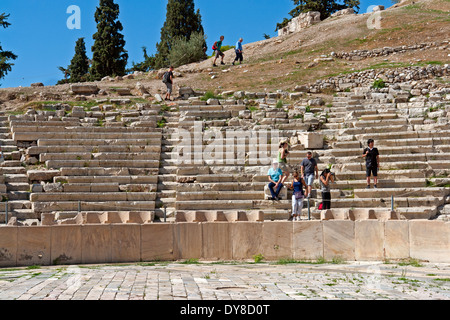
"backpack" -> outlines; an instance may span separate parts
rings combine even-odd
[[[170,72],[165,72],[163,76],[163,78],[162,82],[164,83],[168,83],[170,78],[169,73]]]
[[[213,51],[217,50],[217,43],[216,41],[212,47],[212,50],[215,50]]]

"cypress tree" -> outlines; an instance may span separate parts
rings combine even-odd
[[[7,73],[11,71],[13,64],[9,61],[17,59],[17,55],[14,54],[10,51],[4,51],[1,45],[0,46],[0,79],[3,79],[7,74]],[[7,18],[9,17],[9,13],[7,16],[5,13],[1,13],[0,16],[0,26],[4,28],[6,28],[10,26],[10,22],[7,22]]]
[[[115,4],[113,0],[101,0],[95,14],[95,20],[97,24],[97,32],[93,35],[94,43],[92,47],[93,58],[92,65],[90,72],[92,80],[99,80],[106,76],[121,76],[125,74],[128,57],[128,53],[124,48],[126,43],[123,34],[119,33],[124,29],[121,23],[118,19],[119,15],[119,5]]]
[[[195,11],[195,5],[193,0],[169,0],[167,5],[166,20],[161,30],[161,39],[159,43],[157,43],[157,52],[155,56],[155,69],[166,67],[169,65],[168,57],[171,50],[173,42],[176,40],[183,39],[190,40],[192,33],[199,33],[204,34],[201,15],[199,10]]]
[[[71,82],[69,83],[83,82],[88,80],[89,64],[89,60],[86,53],[86,48],[84,38],[79,38],[76,43],[75,50],[75,54],[71,61],[71,63],[66,70],[60,66],[59,68],[66,76],[70,76],[70,80],[63,80],[59,83]]]

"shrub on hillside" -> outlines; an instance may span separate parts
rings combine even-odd
[[[192,34],[190,40],[181,37],[175,39],[172,43],[172,47],[168,57],[169,63],[175,67],[187,64],[200,61],[206,58],[205,52],[203,50],[206,39],[205,34],[196,32]]]

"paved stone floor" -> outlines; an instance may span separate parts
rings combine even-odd
[[[64,266],[16,268],[0,269],[0,300],[199,300],[296,300],[315,299],[372,300],[376,299],[391,300],[450,300],[450,264],[433,264],[414,261],[403,263],[370,262],[300,263],[285,262],[269,263],[223,262],[219,263],[190,261],[191,263],[172,262],[168,263],[162,262],[114,265]]]

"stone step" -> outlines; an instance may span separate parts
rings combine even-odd
[[[14,132],[13,137],[14,141],[36,141],[42,139],[48,140],[52,139],[77,140],[96,140],[119,139],[135,139],[139,140],[146,139],[157,139],[161,137],[161,133],[152,132],[140,133],[104,132],[106,133],[86,132],[69,132],[63,131],[61,132]]]
[[[45,121],[42,125],[31,123],[24,126],[16,125],[11,125],[11,130],[14,134],[25,133],[38,133],[36,134],[47,133],[82,134],[82,136],[88,134],[94,134],[94,136],[100,134],[119,134],[117,133],[126,134],[152,134],[149,136],[155,136],[157,137],[161,135],[160,130],[155,128],[145,127],[100,127],[92,126],[88,127],[84,126],[66,126],[62,127],[58,126],[47,126]]]
[[[39,161],[43,163],[43,162],[56,160],[96,160],[102,161],[113,160],[126,160],[130,161],[139,160],[159,160],[160,156],[159,153],[153,152],[139,152],[117,153],[110,152],[94,153],[71,153],[46,153],[40,154]]]
[[[98,176],[102,177],[109,176],[132,176],[130,177],[139,176],[143,176],[147,177],[150,176],[157,175],[160,169],[158,168],[143,168],[121,167],[108,168],[106,167],[61,167],[59,175],[64,176],[71,176],[75,177],[86,176]]]
[[[268,200],[205,200],[201,201],[176,201],[176,209],[179,210],[245,210],[266,209],[270,208],[277,209],[290,209],[292,205],[291,200],[272,201]]]
[[[379,198],[350,198],[332,199],[331,204],[332,208],[391,208],[391,198],[389,197]],[[432,208],[436,208],[441,205],[446,201],[440,197],[436,197],[431,196],[427,197],[394,197],[394,209],[400,208],[415,207]]]
[[[17,200],[25,200],[29,201],[31,192],[27,191],[9,191],[6,195],[7,199],[12,201]]]
[[[150,176],[133,176],[128,176],[63,176],[55,177],[53,181],[58,182],[73,184],[95,184],[110,183],[123,185],[132,184],[156,184],[159,177],[154,175]]]
[[[38,147],[49,146],[61,146],[65,147],[70,146],[92,146],[96,147],[105,146],[142,146],[161,146],[161,138],[137,139],[129,139],[126,137],[115,139],[53,139],[38,139]]]
[[[412,169],[407,170],[385,170],[379,171],[378,176],[379,181],[385,180],[400,179],[409,179],[426,178],[427,174],[426,170]],[[345,171],[343,172],[339,172],[336,176],[336,181],[348,181],[348,183],[352,183],[356,180],[360,180],[364,181],[366,177],[366,171]]]
[[[16,209],[8,213],[8,220],[13,217],[15,217],[19,220],[37,219],[41,217],[37,214],[31,209]],[[4,222],[6,216],[5,212],[0,211],[0,224]]]
[[[430,154],[450,153],[450,145],[440,145],[436,146],[430,145],[425,146],[408,146],[390,147],[386,147],[382,146],[378,148],[380,155],[404,155],[406,158],[413,154],[425,154],[432,155]],[[359,147],[358,148],[338,149],[331,149],[323,151],[318,152],[320,157],[328,157],[332,156],[337,157],[349,157],[357,155],[362,155],[363,148]]]
[[[193,192],[177,192],[176,197],[176,201],[191,201],[214,200],[264,200],[264,190],[258,191],[249,190],[241,191],[225,191],[221,190],[219,191],[215,191]]]
[[[35,203],[38,202],[48,202],[71,201],[96,202],[109,201],[154,201],[156,198],[156,192],[69,192],[49,193],[32,193],[30,196],[30,201]]]
[[[428,188],[424,187],[416,188],[412,187],[394,188],[384,188],[380,187],[377,189],[355,189],[354,192],[355,198],[385,198],[390,196],[399,197],[423,197],[427,196],[432,197],[443,198],[450,194],[450,189],[442,188]]]
[[[450,160],[450,153],[425,153],[421,154],[417,153],[405,154],[382,154],[380,151],[380,161],[386,165],[392,162],[399,162],[403,161],[408,160],[412,162],[425,162],[435,160]],[[365,162],[361,155],[362,155],[361,148],[356,155],[343,157],[343,156],[337,158],[334,156],[326,156],[320,157],[319,161],[323,163],[332,163],[333,161],[336,163],[358,163]],[[298,158],[288,157],[288,164],[295,163],[300,163],[302,160],[302,158]]]
[[[30,186],[28,182],[25,183],[21,182],[7,182],[6,185],[8,191],[20,191],[29,192],[30,190]]]
[[[87,167],[94,168],[92,167],[109,168],[158,168],[160,164],[160,160],[47,160],[45,163],[47,168],[60,169],[66,167],[74,167],[78,168]]]
[[[116,211],[153,211],[155,208],[155,201],[105,201],[87,202],[83,200],[79,202],[77,201],[69,201],[47,202],[32,202],[32,208],[35,213],[56,212],[60,211],[67,212],[77,212],[79,203],[81,204],[81,211],[95,211],[99,212]]]
[[[448,146],[450,143],[450,137],[440,137],[437,132],[435,137],[425,138],[419,138],[397,139],[389,139],[377,140],[377,147],[397,147],[420,146]]]
[[[31,147],[26,150],[27,154],[31,156],[36,156],[41,154],[50,153],[116,153],[159,153],[161,150],[161,146],[152,146],[148,145],[144,146],[134,145],[123,145],[105,146],[101,145],[97,146],[80,146],[73,145],[69,146],[35,146]]]
[[[8,200],[10,201],[0,203],[0,212],[6,212],[6,204],[8,207],[8,212],[12,212],[21,209],[31,209],[31,202],[26,200]]]

